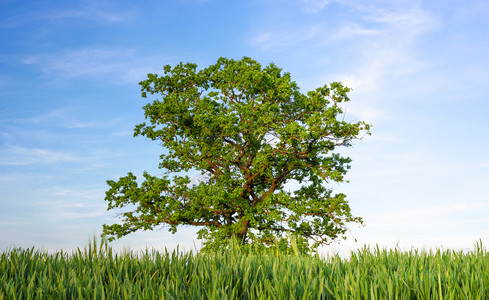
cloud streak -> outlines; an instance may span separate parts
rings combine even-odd
[[[71,78],[91,76],[99,76],[111,74],[124,69],[133,56],[133,50],[127,49],[122,50],[97,48],[84,48],[73,50],[65,50],[61,52],[46,54],[39,54],[29,56],[22,61],[23,64],[39,66],[45,75],[66,78]]]
[[[31,204],[47,212],[47,217],[51,219],[58,218],[69,220],[79,220],[89,218],[102,217],[107,215],[106,210],[106,203],[102,200],[104,197],[104,190],[85,190],[81,191],[76,189],[58,188],[48,191],[52,198],[42,201],[36,201]]]
[[[138,14],[134,6],[127,9],[120,9],[120,2],[114,3],[107,1],[84,1],[84,5],[67,9],[56,6],[55,7],[39,2],[39,6],[33,5],[29,5],[26,9],[11,15],[0,23],[0,28],[11,28],[20,27],[33,22],[39,23],[45,25],[46,21],[52,23],[63,21],[68,21],[72,22],[73,20],[99,22],[109,24],[121,24],[135,19]]]
[[[86,159],[72,153],[56,150],[45,149],[39,148],[31,148],[19,146],[8,146],[0,150],[0,165],[9,166],[34,165],[37,164],[43,165],[64,162],[79,162]]]
[[[408,209],[388,211],[382,211],[384,212],[369,217],[370,221],[368,226],[377,226],[384,227],[386,223],[392,226],[409,225],[413,225],[413,220],[416,220],[428,218],[441,226],[445,226],[440,223],[441,220],[445,220],[447,224],[452,224],[457,219],[457,215],[467,212],[478,213],[482,210],[488,210],[489,206],[489,203],[477,201],[475,202],[460,201],[455,203],[446,203],[434,205],[424,206]]]
[[[345,76],[345,80],[357,90],[363,93],[373,93],[382,88],[387,76],[409,74],[422,71],[425,67],[426,63],[421,60],[414,55],[417,52],[413,49],[417,40],[420,36],[434,28],[436,22],[432,15],[425,11],[418,9],[413,9],[406,12],[390,11],[383,11],[371,10],[369,16],[365,18],[365,21],[372,26],[380,28],[375,30],[367,28],[366,25],[354,24],[349,24],[339,30],[337,35],[331,39],[338,40],[354,38],[360,38],[356,46],[360,51],[361,56],[360,63],[354,69],[358,70],[352,74]],[[368,35],[370,39],[364,40],[360,39],[364,35]]]
[[[303,8],[306,12],[313,13],[317,13],[321,11],[326,8],[329,4],[333,2],[334,1],[328,0],[300,0],[300,4],[301,3]]]
[[[147,56],[140,53],[136,49],[132,48],[123,49],[100,47],[85,47],[78,49],[66,49],[52,53],[36,54],[29,55],[22,59],[22,64],[26,65],[30,65],[40,69],[43,75],[49,82],[54,83],[64,80],[68,81],[79,78],[88,79],[101,79],[120,85],[123,84],[133,84],[145,78],[148,73],[156,73],[160,71],[162,66],[173,60],[166,56],[151,55]]]
[[[273,51],[271,52],[281,51],[285,48],[293,47],[299,44],[310,42],[315,42],[316,39],[324,34],[324,29],[322,24],[314,24],[316,25],[305,26],[298,29],[288,30],[284,31],[282,28],[278,29],[267,29],[264,31],[257,33],[251,38],[250,43],[253,47],[257,47],[264,51]]]

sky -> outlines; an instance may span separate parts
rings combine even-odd
[[[104,198],[108,180],[115,180],[131,172],[140,177],[145,170],[155,175],[164,173],[158,167],[159,156],[164,150],[159,143],[133,136],[133,126],[144,121],[142,106],[154,98],[142,99],[138,82],[145,79],[147,73],[161,73],[164,65],[192,62],[203,68],[216,62],[219,57],[239,59],[246,55],[265,65],[273,62],[293,77],[303,93],[337,80],[354,89],[345,108],[345,118],[350,121],[362,120],[373,125],[372,134],[354,142],[354,147],[337,150],[352,159],[351,169],[346,178],[350,182],[329,186],[336,192],[346,193],[353,215],[363,217],[364,226],[350,224],[345,238],[320,249],[321,253],[347,255],[353,250],[366,246],[406,250],[439,248],[469,251],[477,241],[489,244],[489,61],[489,2],[482,0],[453,1],[381,0],[274,0],[226,1],[212,0],[134,1],[89,0],[85,1],[33,1],[1,0],[0,5],[0,251],[17,247],[33,247],[54,251],[81,248],[102,231],[102,225],[118,222],[116,211],[108,211]],[[201,248],[194,228],[183,227],[174,236],[165,229],[135,233],[112,243],[113,249],[178,249],[186,251]]]

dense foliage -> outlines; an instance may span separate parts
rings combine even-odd
[[[110,249],[94,245],[87,249],[69,254],[61,252],[50,254],[32,249],[15,249],[2,253],[0,257],[0,299],[302,299],[489,299],[489,256],[480,244],[474,253],[465,254],[453,251],[422,252],[414,250],[407,252],[380,250],[371,251],[366,249],[353,253],[349,261],[336,256],[328,259],[300,255],[297,249],[293,255],[244,253],[237,247],[207,255],[175,252],[169,253],[149,252],[116,254]]]
[[[164,75],[148,74],[148,79],[141,82],[142,96],[157,95],[161,97],[143,107],[149,124],[143,123],[135,126],[135,133],[160,142],[166,152],[162,154],[160,166],[166,173],[162,178],[145,173],[141,184],[132,172],[116,181],[108,180],[110,188],[106,194],[109,209],[134,208],[121,214],[122,224],[104,225],[104,234],[110,239],[119,238],[140,229],[147,230],[166,224],[173,233],[182,225],[202,226],[198,236],[205,241],[206,249],[218,248],[228,237],[236,237],[244,244],[270,245],[278,243],[287,248],[288,234],[295,237],[301,250],[308,251],[308,241],[314,241],[315,245],[326,244],[339,237],[343,237],[348,222],[362,222],[361,218],[352,216],[345,194],[334,194],[325,186],[327,182],[342,182],[351,160],[334,152],[337,147],[347,147],[362,134],[367,134],[370,126],[363,122],[346,122],[340,104],[349,100],[347,93],[351,90],[336,82],[303,94],[291,77],[273,64],[263,68],[258,62],[246,57],[238,61],[221,58],[216,63],[198,72],[196,63],[179,64],[173,68],[168,65],[164,67]],[[199,184],[191,185],[189,177],[180,173],[197,171],[201,175]],[[294,181],[301,187],[291,192],[283,188],[285,184]],[[171,173],[176,175],[172,178],[167,177]]]

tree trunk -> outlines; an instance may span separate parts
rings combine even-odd
[[[241,229],[238,233],[238,238],[244,243],[246,240],[247,232],[248,230],[249,220],[244,219],[244,220],[241,221]]]

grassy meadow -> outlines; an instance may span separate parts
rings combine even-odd
[[[245,253],[235,247],[221,252],[208,255],[166,251],[162,253],[155,251],[117,253],[104,243],[91,242],[86,248],[71,253],[59,252],[50,254],[41,250],[13,248],[2,253],[0,259],[0,299],[304,299],[489,299],[489,256],[481,243],[476,244],[475,252],[467,253],[452,250],[428,252],[414,250],[403,252],[397,250],[363,249],[352,253],[350,259],[343,259],[338,256],[323,258],[316,256],[301,255],[297,252],[291,255],[274,253],[260,254],[251,252]]]

